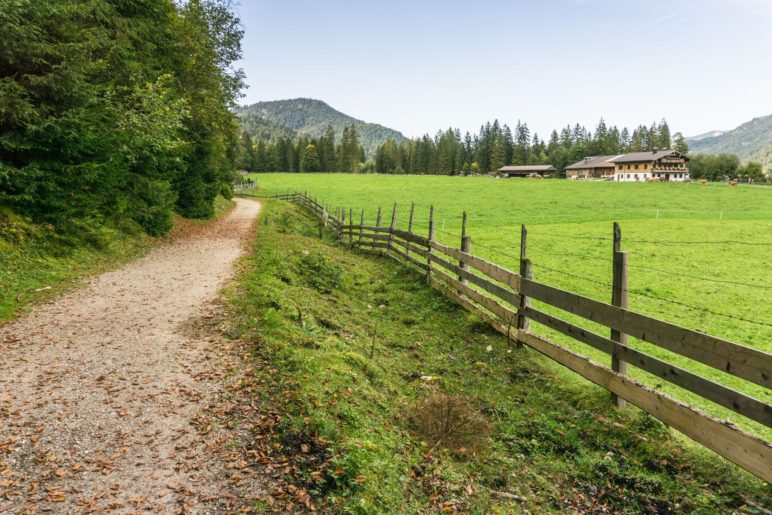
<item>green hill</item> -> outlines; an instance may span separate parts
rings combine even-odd
[[[743,161],[760,161],[766,170],[772,169],[772,115],[755,118],[739,126],[733,130],[720,133],[716,136],[687,138],[691,152],[712,154],[725,153],[734,153]]]
[[[295,99],[261,102],[238,108],[237,113],[241,126],[252,136],[258,139],[274,140],[280,137],[293,137],[303,133],[313,138],[321,136],[328,125],[332,126],[339,139],[344,126],[356,125],[360,137],[360,141],[369,157],[373,155],[377,147],[390,138],[398,142],[406,139],[402,133],[380,125],[361,121],[338,111],[320,100],[304,98]]]

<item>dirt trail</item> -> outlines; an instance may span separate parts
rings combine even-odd
[[[229,215],[195,235],[161,247],[121,269],[98,276],[85,287],[37,309],[21,319],[0,328],[0,511],[22,512],[32,509],[60,512],[99,510],[175,512],[189,508],[197,512],[223,512],[227,501],[228,473],[212,448],[217,431],[204,434],[194,425],[201,410],[216,404],[225,395],[221,367],[211,338],[197,336],[189,328],[192,321],[211,316],[218,289],[230,278],[259,211],[258,203],[239,199]]]

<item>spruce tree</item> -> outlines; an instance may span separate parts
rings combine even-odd
[[[304,150],[300,167],[301,171],[305,173],[314,173],[319,172],[322,170],[320,161],[316,146],[313,144],[307,144]]]

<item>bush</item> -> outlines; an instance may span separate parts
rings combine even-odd
[[[233,197],[234,193],[231,185],[226,183],[221,184],[220,194],[221,196],[230,201]]]
[[[408,417],[411,424],[419,435],[431,445],[457,450],[465,449],[474,452],[478,451],[484,448],[490,433],[490,425],[482,413],[476,410],[466,398],[436,391],[414,405]]]
[[[134,196],[135,200],[128,209],[132,219],[143,228],[146,233],[152,236],[162,236],[171,230],[173,225],[172,216],[176,197],[169,183],[164,181],[138,180],[134,187]]]

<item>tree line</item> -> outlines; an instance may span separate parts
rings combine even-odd
[[[766,177],[761,163],[752,161],[742,164],[737,155],[729,153],[723,153],[719,154],[698,154],[692,155],[688,167],[690,172],[690,176],[694,179],[706,179],[712,181],[722,181],[728,179],[746,179],[755,182],[765,181]]]
[[[446,175],[493,172],[506,165],[526,165],[551,164],[562,172],[566,166],[592,155],[609,155],[671,147],[686,153],[688,146],[679,132],[672,136],[666,120],[649,126],[641,125],[631,132],[626,128],[620,130],[615,126],[609,127],[602,118],[593,132],[581,125],[567,126],[560,131],[554,130],[546,140],[531,132],[527,124],[518,122],[513,129],[497,120],[486,123],[475,136],[467,132],[462,136],[460,130],[451,128],[437,133],[434,138],[427,135],[399,143],[387,141],[376,150],[375,169],[378,173],[420,173]]]
[[[232,110],[244,84],[243,72],[232,66],[241,56],[242,28],[225,0],[88,0],[26,1],[0,0],[0,24],[3,36],[0,40],[0,204],[38,223],[50,224],[59,230],[86,231],[119,220],[133,220],[149,233],[157,236],[169,231],[174,210],[187,217],[204,218],[212,216],[215,196],[227,192],[234,177],[239,134]]]
[[[366,162],[364,149],[360,142],[360,136],[355,124],[343,127],[338,144],[333,126],[328,126],[320,138],[310,138],[304,134],[296,138],[280,137],[273,141],[258,140],[255,144],[247,131],[242,130],[237,161],[242,170],[256,172],[278,172],[301,173],[331,172],[350,173],[372,171],[372,163]]]
[[[460,130],[451,128],[437,133],[433,138],[428,135],[400,142],[390,139],[377,147],[373,160],[367,161],[358,139],[357,129],[353,125],[344,129],[339,146],[335,144],[335,132],[329,126],[322,137],[313,139],[303,136],[299,138],[280,137],[271,142],[259,139],[255,145],[246,131],[242,132],[240,165],[243,170],[259,172],[373,172],[389,174],[418,173],[448,175],[491,172],[510,164],[552,164],[560,169],[589,155],[607,155],[669,147],[673,144],[685,152],[688,148],[682,136],[676,132],[671,142],[670,130],[666,121],[638,127],[631,133],[625,128],[607,127],[602,118],[595,131],[591,132],[581,125],[569,126],[558,132],[554,130],[547,142],[535,134],[531,135],[527,124],[518,122],[514,130],[496,120],[481,127],[479,133],[473,136],[468,132],[462,136]]]

